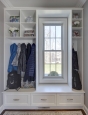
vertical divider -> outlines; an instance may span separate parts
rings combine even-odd
[[[21,36],[21,9],[20,11],[20,38]]]
[[[82,91],[83,89],[83,8],[82,11],[82,18],[81,16],[82,20]]]

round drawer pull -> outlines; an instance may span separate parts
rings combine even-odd
[[[41,99],[42,101],[46,101],[48,99]]]
[[[19,101],[21,99],[12,99],[15,101]]]

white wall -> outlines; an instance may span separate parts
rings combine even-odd
[[[85,104],[87,107],[88,109],[88,1],[87,1],[84,6],[84,52],[83,50],[84,54],[83,53],[84,57],[84,78],[83,76],[84,80],[83,78],[84,82],[83,84],[84,84],[85,98]]]
[[[3,103],[2,92],[4,88],[4,8],[3,10],[4,6],[0,1],[0,107]]]

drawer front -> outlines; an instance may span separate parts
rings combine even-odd
[[[83,103],[83,95],[81,94],[65,94],[67,95],[63,94],[59,94],[57,97],[57,101],[59,105],[64,105],[62,104],[66,105],[64,104],[69,105],[82,105]]]
[[[56,106],[56,94],[32,94],[31,97],[31,105],[34,106]]]
[[[30,99],[28,95],[5,95],[5,104],[28,104],[29,103],[29,99]]]

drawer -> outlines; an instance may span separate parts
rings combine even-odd
[[[31,97],[31,105],[34,106],[56,106],[56,94],[32,94]]]
[[[5,104],[28,104],[29,103],[29,99],[30,99],[29,95],[14,95],[10,94],[12,95],[9,94],[7,95],[5,95]]]
[[[83,94],[60,94],[58,95],[57,93],[57,99],[58,105],[64,105],[62,104],[67,105],[82,105],[83,103]]]

